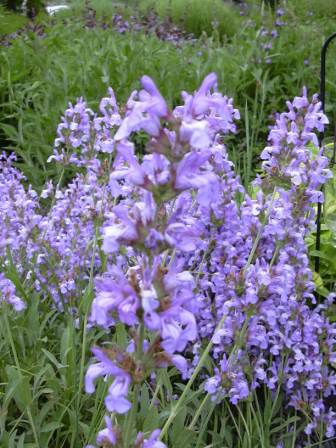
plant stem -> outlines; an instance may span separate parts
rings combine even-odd
[[[250,253],[246,264],[243,270],[245,272],[252,262],[258,245],[262,235],[266,222],[270,215],[275,197],[276,193],[276,188],[274,188],[274,190],[272,194],[271,200],[267,209],[265,218],[265,222],[260,227],[257,235]]]
[[[81,392],[83,387],[84,380],[85,360],[86,349],[87,343],[87,326],[88,318],[90,310],[90,305],[86,307],[83,321],[82,330],[81,356],[80,360],[79,375],[79,381],[77,395],[76,405],[77,423],[79,419],[80,403]],[[94,263],[96,253],[97,245],[98,233],[96,227],[92,255],[90,265],[90,270],[89,283],[87,291],[87,295],[91,293],[93,287],[93,283]],[[73,448],[76,440],[76,436],[78,432],[78,422],[76,428],[73,434],[71,441],[71,448]],[[74,345],[74,352],[76,352],[76,348]]]
[[[132,405],[130,412],[127,419],[124,443],[124,448],[130,448],[130,442],[132,434],[132,432],[135,420],[138,406],[138,397],[140,385],[137,383],[134,388],[133,392],[133,396]]]
[[[161,386],[161,378],[160,378],[157,384],[152,398],[150,403],[149,408],[150,409],[154,406],[155,402],[156,399],[160,390]]]
[[[16,349],[15,345],[10,328],[7,315],[5,310],[3,314],[4,316],[5,325],[8,336],[9,341],[12,351],[12,353],[17,370],[22,380],[23,378],[21,369]],[[28,404],[26,409],[29,422],[31,426],[33,434],[35,440],[36,448],[40,448],[39,440],[38,437],[34,421],[32,415],[30,407]]]
[[[192,421],[188,427],[189,430],[193,429],[193,428],[197,422],[198,419],[202,411],[210,396],[209,393],[207,393],[204,398],[201,404],[198,408],[196,412]]]
[[[251,436],[248,425],[241,410],[239,405],[237,405],[236,408],[238,411],[239,415],[241,419],[247,435],[248,446],[251,448]]]
[[[213,340],[211,339],[205,349],[194,371],[175,406],[173,406],[169,416],[166,422],[161,431],[160,437],[161,441],[166,434],[170,426],[174,419],[178,414],[190,389],[196,378],[201,369],[204,365],[211,349],[213,345]],[[221,328],[225,320],[226,316],[225,314],[219,323],[216,328],[214,334]]]

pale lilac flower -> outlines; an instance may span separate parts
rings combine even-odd
[[[105,446],[108,444],[115,446],[117,441],[115,430],[113,428],[111,420],[109,417],[105,416],[105,420],[106,428],[100,431],[99,432],[97,436],[96,442],[98,445]]]
[[[15,311],[19,312],[23,311],[26,307],[26,305],[24,301],[16,295],[16,289],[12,281],[5,277],[4,273],[0,273],[0,303],[4,302],[12,306]]]
[[[119,414],[123,414],[128,412],[132,406],[130,401],[126,398],[128,394],[130,383],[131,385],[131,380],[130,376],[126,373],[117,376],[112,383],[108,390],[108,393],[105,399],[106,408],[111,412],[115,412]]]

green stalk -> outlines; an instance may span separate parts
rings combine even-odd
[[[79,413],[81,392],[83,387],[84,381],[85,359],[86,350],[87,342],[87,324],[90,307],[86,308],[83,322],[82,331],[81,356],[80,360],[79,375],[79,379],[76,403],[77,423],[79,418]],[[97,241],[97,234],[94,241],[93,253],[91,260],[89,281],[88,290],[89,292],[92,288],[93,282],[93,277],[94,259],[96,251]],[[76,427],[76,431],[74,431],[71,440],[71,448],[75,447],[76,438],[78,431],[78,427]]]
[[[235,407],[237,409],[242,422],[244,427],[247,434],[248,446],[251,447],[251,435],[249,429],[249,428],[242,412],[239,405]]]
[[[257,403],[258,412],[258,416],[254,408],[252,403],[248,403],[248,406],[251,412],[256,423],[257,429],[259,435],[259,439],[261,446],[261,448],[265,448],[265,436],[263,427],[262,422],[262,418],[260,412],[259,404]]]
[[[22,372],[19,361],[15,345],[10,328],[7,315],[5,310],[4,314],[3,312],[4,317],[5,325],[8,336],[9,342],[11,347],[12,353],[16,367],[21,379],[23,379]],[[26,409],[29,422],[31,426],[33,434],[35,440],[36,448],[40,448],[39,440],[36,429],[34,421],[32,415],[30,407],[30,405],[27,405],[27,409]]]
[[[320,441],[309,445],[310,446],[306,448],[318,447],[320,445]],[[328,438],[327,442],[328,440],[328,442],[335,441],[336,439],[336,437],[331,437],[333,438]],[[323,441],[322,443],[324,443]]]
[[[80,369],[79,384],[78,393],[79,395],[82,388],[84,380],[84,371],[86,344],[87,332],[86,330],[88,318],[90,307],[88,307],[85,314],[83,322],[83,326],[82,330],[83,334],[82,341],[81,354]],[[94,259],[96,251],[96,239],[95,239],[92,258],[91,261],[90,273],[89,284],[89,290],[91,290],[93,285],[93,271]]]
[[[276,188],[274,188],[272,195],[271,200],[266,212],[265,220],[264,224],[260,227],[256,238],[250,253],[246,264],[243,270],[245,272],[252,262],[257,248],[263,232],[266,222],[270,215],[275,197],[276,193]]]
[[[174,419],[178,414],[180,410],[184,404],[185,399],[201,369],[204,365],[208,356],[213,345],[212,338],[208,344],[201,357],[193,373],[184,389],[182,394],[177,402],[173,407],[167,420],[161,431],[160,437],[161,441],[166,434],[170,426]],[[221,328],[225,320],[226,316],[224,315],[219,323],[216,328],[215,333]]]
[[[160,378],[157,384],[152,398],[149,406],[149,410],[153,407],[156,399],[159,393],[161,386],[161,380]]]
[[[296,419],[294,422],[294,429],[293,434],[294,434],[292,442],[292,448],[295,448],[296,430]],[[296,416],[296,410],[295,412],[295,418]]]
[[[192,430],[195,425],[196,424],[199,417],[202,411],[210,396],[209,393],[207,393],[204,398],[201,404],[198,408],[196,412],[192,421],[188,427],[189,430]]]
[[[226,406],[229,413],[232,421],[234,425],[238,436],[241,443],[242,443],[242,439],[241,432],[234,416],[230,407],[230,404],[226,402]]]
[[[125,435],[124,444],[124,448],[128,448],[131,446],[130,443],[133,428],[136,417],[136,415],[138,407],[138,398],[140,386],[137,382],[133,390],[133,395],[132,406],[127,418]]]
[[[80,360],[79,381],[78,389],[77,394],[76,409],[77,417],[77,425],[78,425],[79,415],[80,402],[81,392],[83,387],[84,381],[85,359],[86,348],[87,344],[87,325],[91,302],[86,308],[83,322],[82,331],[81,356]],[[88,290],[87,290],[89,295],[92,291],[93,285],[94,263],[96,254],[98,237],[98,229],[96,224],[95,227],[95,236],[93,244],[93,250],[91,258],[90,266],[90,270]],[[71,441],[71,448],[73,448],[76,440],[76,436],[78,432],[78,426],[77,427],[73,434]],[[104,189],[102,198],[104,199],[105,193],[105,189]],[[102,213],[103,203],[102,204],[100,214]]]

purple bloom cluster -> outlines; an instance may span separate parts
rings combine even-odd
[[[102,162],[99,158],[100,153],[109,155],[113,150],[112,129],[120,120],[112,90],[110,96],[102,99],[100,106],[100,115],[94,115],[81,99],[74,107],[70,105],[58,129],[58,136],[55,142],[54,154],[51,158],[64,165],[71,163],[81,168],[83,173],[78,175],[64,188],[48,183],[40,195],[30,187],[26,191],[23,184],[24,178],[14,167],[15,157],[1,155],[0,188],[2,199],[0,210],[1,229],[0,250],[0,263],[5,269],[8,264],[7,250],[9,250],[15,266],[23,280],[31,284],[45,296],[49,296],[60,309],[75,310],[90,275],[91,270],[95,272],[99,269],[101,262],[96,234],[107,214],[111,211],[116,199],[113,190],[105,181],[109,172],[109,161]]]
[[[315,96],[310,104],[304,91],[303,97],[298,97],[288,104],[288,112],[279,115],[269,135],[270,145],[262,152],[264,176],[255,180],[256,200],[245,199],[241,208],[241,216],[229,221],[234,222],[240,219],[244,222],[240,231],[230,237],[226,231],[224,241],[218,238],[213,254],[219,251],[221,258],[212,256],[205,275],[208,299],[216,313],[208,312],[203,323],[205,313],[201,313],[201,325],[208,337],[212,335],[216,324],[224,313],[225,321],[223,327],[213,337],[214,348],[213,357],[218,360],[215,375],[206,381],[205,388],[217,401],[228,396],[233,404],[246,397],[263,383],[274,392],[278,386],[287,394],[289,405],[312,415],[312,420],[306,430],[307,434],[322,421],[327,425],[327,437],[334,434],[336,423],[333,412],[324,405],[323,398],[335,393],[336,378],[332,366],[335,361],[336,326],[330,323],[323,313],[323,307],[310,308],[309,301],[314,302],[314,286],[304,239],[314,222],[315,212],[313,203],[324,200],[320,188],[331,175],[327,167],[328,161],[319,149],[315,131],[321,131],[327,120]],[[230,255],[236,255],[236,249],[240,249],[238,264],[236,259],[228,256],[227,247]],[[237,243],[237,233],[245,238],[246,244]],[[258,242],[251,251],[251,239]],[[311,151],[317,147],[317,156]],[[241,246],[249,249],[242,253]]]
[[[234,119],[239,117],[231,102],[216,92],[210,92],[216,81],[215,75],[209,75],[194,95],[183,93],[184,104],[170,113],[162,97],[148,78],[143,78],[144,92],[131,94],[126,115],[115,135],[117,155],[111,177],[112,181],[121,183],[120,200],[110,216],[111,223],[103,228],[104,241],[103,248],[110,253],[127,253],[129,260],[122,268],[126,274],[113,267],[96,282],[97,294],[92,307],[92,320],[106,327],[120,321],[130,326],[144,325],[147,330],[158,332],[161,349],[186,377],[192,370],[185,357],[188,351],[194,355],[193,365],[197,365],[202,341],[213,340],[212,356],[216,364],[215,375],[206,381],[205,388],[216,400],[228,396],[233,404],[249,396],[253,390],[263,384],[273,391],[280,386],[288,396],[289,405],[311,414],[319,396],[334,393],[334,376],[330,366],[334,358],[334,327],[324,316],[321,308],[311,309],[307,301],[314,300],[314,287],[304,240],[314,220],[314,202],[324,200],[319,189],[330,176],[326,158],[319,149],[314,157],[311,148],[319,145],[315,132],[322,130],[327,121],[316,98],[310,104],[305,93],[288,105],[289,112],[279,115],[269,137],[270,145],[262,152],[264,176],[255,181],[256,196],[253,200],[244,191],[227,156],[221,136],[235,131]],[[128,138],[141,129],[149,135],[148,152],[141,161],[135,156],[134,145]],[[320,414],[313,413],[313,422],[328,421],[328,436],[332,433],[333,423],[330,412],[320,402]],[[224,315],[226,322],[214,335],[215,328]],[[239,207],[236,201],[237,193],[243,198]],[[148,345],[143,354],[155,353]],[[125,400],[123,389],[119,400]],[[155,366],[168,365],[153,362]],[[126,188],[128,196],[122,197]]]
[[[99,184],[98,177],[94,172],[84,176],[78,175],[64,190],[57,189],[54,194],[55,201],[49,211],[39,225],[39,235],[36,242],[36,260],[34,272],[40,287],[44,291],[47,287],[48,293],[56,304],[62,308],[66,306],[76,307],[90,275],[90,269],[97,270],[101,264],[98,250],[95,244],[95,233],[103,219],[104,214],[111,210],[111,195],[108,189]]]
[[[92,169],[99,169],[99,162],[97,158],[97,152],[110,153],[114,150],[113,132],[113,128],[120,124],[120,117],[113,91],[109,89],[110,96],[102,99],[99,107],[101,116],[94,115],[93,111],[87,107],[86,103],[81,97],[74,106],[70,103],[57,130],[57,137],[55,141],[54,155],[49,158],[49,161],[55,160],[65,165],[69,163],[72,163],[79,167],[83,166]]]
[[[16,159],[14,155],[8,156],[3,152],[0,156],[0,192],[1,196],[0,209],[0,268],[2,272],[6,272],[10,268],[11,260],[19,275],[24,279],[31,276],[31,267],[34,257],[36,249],[35,238],[39,224],[43,218],[39,213],[38,194],[30,187],[26,190],[23,184],[24,177],[13,165]],[[3,277],[4,287],[7,291],[5,295],[8,301],[10,296],[14,298],[14,291],[9,280],[7,281]]]
[[[15,156],[7,156],[3,153],[0,157],[0,192],[1,196],[0,211],[0,264],[8,265],[7,254],[8,248],[14,257],[15,252],[21,252],[24,247],[26,252],[20,257],[29,259],[33,256],[34,246],[31,242],[31,236],[36,226],[41,221],[42,217],[38,213],[38,195],[30,186],[27,192],[23,185],[24,177],[18,170],[13,167]],[[20,272],[23,268],[20,264],[16,267]]]
[[[40,195],[23,185],[24,178],[13,166],[13,157],[2,156],[0,173],[1,215],[0,264],[4,271],[9,267],[8,250],[21,278],[41,291],[43,297],[50,296],[58,308],[75,313],[82,293],[93,276],[95,292],[88,324],[113,331],[116,325],[124,325],[128,333],[127,349],[111,343],[92,349],[96,360],[87,371],[85,386],[88,393],[94,393],[96,380],[101,376],[109,383],[105,405],[112,418],[106,416],[106,426],[97,436],[97,445],[119,447],[127,436],[137,448],[164,448],[158,429],[150,435],[124,434],[118,423],[118,414],[128,414],[133,405],[137,409],[136,389],[158,369],[174,366],[185,380],[199,363],[203,347],[211,341],[212,374],[203,372],[205,390],[217,401],[228,398],[233,405],[247,398],[259,387],[266,387],[274,394],[281,390],[290,406],[310,418],[306,431],[308,435],[323,423],[327,437],[334,435],[336,424],[335,412],[327,406],[326,398],[335,394],[336,378],[333,369],[335,361],[336,326],[326,318],[325,311],[333,297],[324,305],[315,306],[314,288],[305,241],[315,219],[314,203],[324,200],[320,189],[330,176],[327,159],[320,148],[316,134],[328,123],[315,96],[310,103],[306,93],[287,103],[288,111],[277,116],[269,135],[269,144],[262,153],[263,175],[255,180],[251,197],[246,193],[228,157],[224,143],[226,134],[235,132],[239,113],[228,98],[218,92],[216,74],[209,74],[194,94],[182,92],[183,104],[171,111],[152,80],[145,75],[141,80],[143,89],[130,95],[124,116],[120,116],[113,90],[101,101],[99,115],[90,110],[82,99],[67,109],[59,127],[52,160],[63,165],[73,164],[80,173],[65,187],[48,183]],[[18,310],[24,307],[10,281],[3,274],[0,278],[0,297]],[[139,133],[145,146],[146,154],[138,154],[135,142]]]
[[[117,350],[109,351],[110,359],[92,366],[87,373],[87,391],[92,392],[91,382],[99,375],[109,375],[114,378],[106,398],[106,409],[119,413],[128,412],[127,395],[130,384],[143,380],[151,373],[153,366],[157,368],[174,365],[185,378],[188,374],[188,364],[185,355],[187,346],[197,338],[196,317],[200,309],[197,290],[197,276],[189,270],[189,261],[195,252],[205,249],[206,226],[199,218],[199,213],[212,215],[215,203],[209,207],[208,196],[221,188],[220,165],[228,162],[221,159],[219,135],[235,131],[234,119],[239,117],[230,100],[216,91],[212,92],[217,80],[215,74],[210,74],[193,96],[183,92],[184,105],[171,112],[151,79],[147,77],[142,78],[143,90],[132,94],[127,104],[126,114],[114,137],[117,152],[110,178],[114,190],[119,189],[119,199],[103,227],[103,250],[114,259],[104,275],[96,278],[96,296],[92,305],[91,322],[109,328],[119,321],[135,329],[131,332],[139,336],[140,327],[153,334],[147,341],[137,336],[133,342],[134,346],[126,357]],[[147,146],[148,153],[140,160],[135,154],[132,134],[141,130],[149,135]],[[99,360],[102,352],[96,349],[95,356]]]

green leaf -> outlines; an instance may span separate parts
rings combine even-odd
[[[62,369],[67,367],[67,365],[64,365],[57,361],[56,357],[50,352],[47,350],[43,348],[41,350],[45,355],[52,363],[57,369]]]
[[[45,424],[41,430],[41,433],[53,432],[57,429],[64,427],[64,424],[63,424],[59,422],[52,422]]]
[[[12,395],[17,405],[21,412],[24,412],[31,403],[32,402],[31,389],[29,378],[25,376],[20,372],[13,366],[6,366],[6,371],[8,380],[7,391],[8,394]]]

